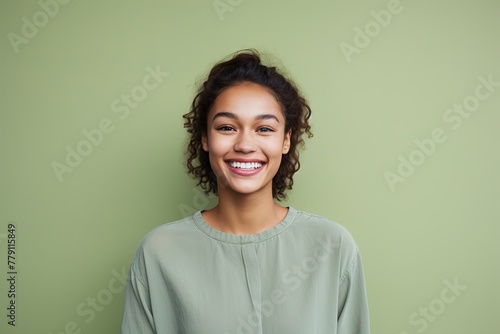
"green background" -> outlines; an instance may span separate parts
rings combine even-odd
[[[149,230],[214,202],[201,196],[182,166],[185,137],[181,115],[188,111],[197,84],[216,61],[237,50],[252,47],[275,56],[297,82],[312,105],[314,138],[307,142],[293,192],[286,203],[298,209],[323,215],[349,228],[361,249],[365,268],[373,334],[429,333],[500,333],[499,311],[500,253],[498,249],[500,189],[499,126],[500,87],[496,87],[456,129],[443,118],[448,109],[474,95],[480,76],[500,83],[500,1],[457,1],[402,0],[382,27],[373,15],[392,6],[389,1],[307,1],[221,0],[227,7],[219,15],[212,0],[186,1],[113,1],[74,1],[58,5],[58,11],[44,23],[41,5],[35,1],[0,1],[0,91],[0,274],[6,277],[6,224],[17,223],[17,327],[7,326],[6,278],[0,279],[0,333],[14,333],[78,333],[70,328],[76,325],[80,333],[119,333],[124,293],[115,277],[127,269],[139,242]],[[67,145],[74,149],[85,138],[81,131],[95,129],[103,119],[110,119],[114,127],[70,173],[64,173],[60,183],[52,166],[54,161],[65,164]],[[111,103],[141,85],[149,67],[170,73],[123,120],[111,109]],[[404,181],[390,186],[383,173],[397,173],[401,157],[418,159],[416,140],[425,141],[437,127],[442,129],[448,139],[435,147]],[[14,33],[21,37],[25,21],[40,23],[36,34],[15,47],[8,38]],[[445,280],[463,286],[451,303],[442,302]],[[341,50],[342,42],[358,48],[348,57]],[[356,29],[370,29],[369,43],[357,35]],[[419,314],[429,308],[428,319]],[[96,299],[94,312],[89,303]]]

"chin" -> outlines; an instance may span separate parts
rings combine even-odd
[[[273,189],[267,190],[265,186],[264,187],[252,186],[237,186],[235,187],[231,187],[231,191],[235,193],[243,195],[247,195],[258,194],[258,193],[263,194],[267,192],[268,190],[271,194]]]

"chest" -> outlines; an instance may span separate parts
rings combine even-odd
[[[336,326],[339,277],[338,268],[334,255],[328,256],[317,249],[301,250],[294,253],[283,254],[277,249],[272,252],[250,245],[245,245],[233,252],[213,253],[205,252],[206,259],[191,266],[188,258],[183,259],[183,266],[176,266],[176,270],[166,270],[163,274],[165,291],[158,295],[169,297],[157,298],[155,302],[171,304],[166,309],[175,309],[179,332],[204,334],[213,333],[225,334],[254,333],[284,333],[331,332]]]

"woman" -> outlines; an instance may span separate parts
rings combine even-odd
[[[130,269],[121,334],[154,333],[224,334],[243,333],[317,334],[332,333],[369,333],[369,319],[362,266],[358,249],[349,232],[339,225],[324,218],[279,205],[274,201],[283,199],[293,184],[293,175],[300,167],[298,149],[303,143],[303,135],[312,136],[308,120],[312,111],[293,83],[272,67],[262,65],[258,52],[246,50],[214,66],[192,103],[191,111],[183,117],[189,136],[187,168],[207,193],[212,192],[218,195],[218,203],[213,209],[197,211],[194,215],[156,228],[145,237],[138,249]]]

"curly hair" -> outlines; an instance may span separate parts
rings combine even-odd
[[[267,89],[274,95],[281,107],[285,120],[285,134],[291,129],[290,146],[288,153],[283,155],[280,166],[272,182],[273,199],[281,200],[286,199],[286,189],[292,189],[294,174],[300,169],[299,154],[299,149],[304,147],[303,133],[307,133],[308,138],[313,136],[309,122],[311,110],[306,100],[299,92],[298,88],[291,79],[287,78],[274,67],[262,64],[260,55],[256,50],[246,49],[235,53],[231,59],[217,63],[211,70],[205,82],[200,86],[191,106],[190,112],[183,115],[185,127],[190,136],[186,151],[187,160],[186,164],[188,171],[198,182],[207,195],[211,192],[217,195],[218,191],[216,176],[211,167],[208,152],[204,151],[202,145],[202,137],[207,135],[207,116],[217,97],[226,88],[247,82],[257,84]]]

